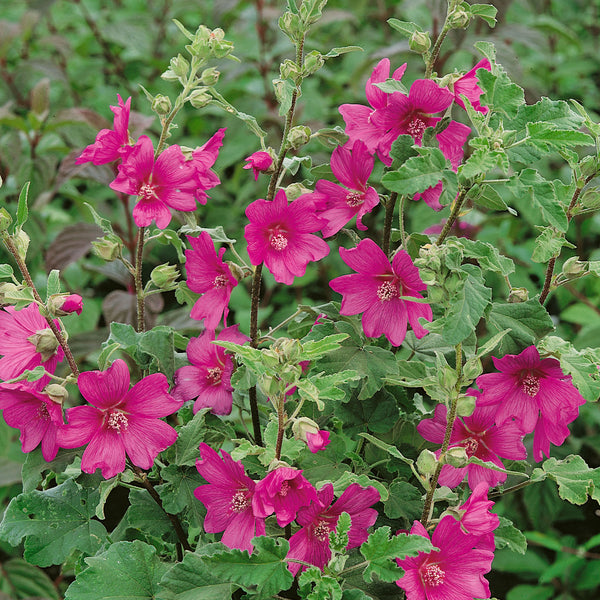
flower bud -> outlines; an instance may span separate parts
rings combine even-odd
[[[293,61],[286,59],[280,66],[280,79],[290,79],[296,81],[300,76],[300,69],[297,64]]]
[[[217,84],[220,76],[220,72],[214,67],[211,67],[204,70],[201,75],[201,81],[203,85],[208,86],[213,86]]]
[[[449,19],[449,23],[452,29],[461,29],[465,28],[468,24],[470,20],[470,15],[464,10],[460,9],[455,11],[450,15]]]
[[[578,257],[572,257],[567,259],[563,265],[562,272],[563,276],[570,280],[580,277],[588,272],[588,263],[584,261],[580,261]]]
[[[443,462],[457,468],[464,468],[468,463],[469,458],[467,454],[466,449],[462,446],[454,446],[456,447],[449,448],[445,454],[443,460]]]
[[[418,470],[422,475],[429,476],[433,475],[437,467],[438,460],[434,452],[427,449],[424,449],[419,455],[417,459],[416,465]]]
[[[476,397],[469,395],[459,395],[457,403],[457,415],[461,417],[467,417],[472,415],[475,409],[476,405]]]
[[[189,96],[188,99],[190,103],[194,108],[199,109],[204,107],[208,105],[212,99],[212,96],[206,92],[206,88],[202,87],[193,91]]]
[[[289,147],[293,149],[297,149],[308,142],[311,136],[311,131],[309,127],[305,126],[297,126],[290,129],[288,137],[288,141]]]
[[[282,386],[280,381],[277,377],[269,376],[271,375],[262,374],[258,379],[257,384],[260,389],[268,398],[275,398],[279,396],[282,392]]]
[[[68,393],[66,389],[61,385],[52,383],[46,386],[43,391],[49,398],[49,399],[58,404],[62,405],[66,401],[68,397]]]
[[[316,51],[312,51],[305,56],[302,72],[305,77],[312,74],[319,70],[324,64],[325,60],[320,52]]]
[[[30,241],[30,239],[27,233],[21,229],[18,229],[12,237],[12,240],[17,251],[21,259],[25,261]]]
[[[509,303],[516,303],[525,302],[529,299],[528,297],[529,293],[526,288],[512,288],[507,299]]]
[[[159,115],[166,115],[171,111],[172,107],[171,101],[169,97],[161,94],[157,94],[152,102],[151,108],[154,112]]]
[[[49,299],[48,304],[48,308],[51,314],[58,317],[65,316],[74,312],[80,315],[82,311],[82,307],[83,301],[81,296],[77,294],[68,294],[65,293],[61,294],[53,294]]]
[[[0,304],[12,304],[15,292],[17,292],[23,288],[12,283],[8,282],[2,282],[0,285]]]
[[[47,361],[55,354],[59,344],[54,334],[50,328],[45,329],[36,331],[37,332],[26,339],[36,346],[36,352],[40,353],[43,362]]]
[[[6,231],[11,223],[12,221],[12,217],[4,207],[0,208],[0,231]]]
[[[286,362],[295,363],[298,361],[302,352],[302,347],[300,343],[297,339],[285,338],[278,338],[273,345],[273,349],[281,353],[282,357]]]
[[[179,277],[179,270],[174,266],[167,263],[158,266],[153,269],[150,276],[152,282],[158,289],[167,290],[171,290]]]
[[[306,417],[300,417],[293,422],[292,427],[294,438],[305,442],[312,454],[324,449],[330,442],[329,437],[331,432],[324,430],[320,430],[317,424],[312,420]]]
[[[173,57],[170,62],[170,69],[178,79],[185,79],[188,74],[190,65],[188,61],[180,54],[178,54],[177,57]]]
[[[431,46],[431,40],[428,32],[418,31],[414,31],[409,40],[409,49],[414,52],[421,54],[423,54],[427,52]]]
[[[465,362],[463,369],[463,375],[466,380],[473,380],[477,378],[483,371],[480,358],[474,357]]]
[[[95,253],[101,258],[109,262],[113,261],[121,255],[121,243],[116,236],[106,236],[96,241],[92,241],[92,246]]]
[[[293,201],[300,196],[307,193],[310,193],[310,190],[305,187],[300,183],[296,182],[289,185],[285,188],[286,195],[289,201]]]
[[[233,276],[237,281],[241,281],[243,279],[247,276],[247,272],[238,264],[231,261],[226,261],[226,265],[227,264]]]

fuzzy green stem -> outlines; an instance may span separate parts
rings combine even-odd
[[[286,423],[285,414],[285,397],[282,393],[281,396],[277,401],[278,430],[275,452],[275,459],[280,461],[281,455],[281,451],[283,442]]]
[[[146,227],[139,227],[135,263],[135,278],[134,276],[135,289],[137,300],[137,331],[141,332],[145,331],[145,297],[142,276],[143,256],[144,242]]]
[[[28,286],[32,289],[33,295],[38,305],[45,306],[45,304],[36,288],[25,262],[21,257],[13,241],[7,232],[3,232],[2,236],[4,244],[16,262],[19,269]],[[71,370],[74,376],[78,378],[79,371],[75,360],[67,341],[62,332],[55,323],[53,318],[46,314],[43,315],[56,339],[63,350]]]
[[[458,196],[455,200],[451,213],[440,234],[436,242],[436,246],[440,246],[448,235],[454,223],[458,217],[466,196],[468,189],[463,187],[460,191]]]
[[[385,212],[385,216],[383,233],[382,240],[382,248],[387,257],[389,256],[390,248],[390,243],[393,215],[398,196],[397,192],[393,192],[386,203]]]
[[[455,420],[457,416],[457,412],[458,398],[460,394],[462,379],[462,346],[460,342],[455,348],[455,352],[457,383],[456,381],[454,392],[451,399],[450,411],[447,417],[447,422],[444,439],[441,447],[440,460],[448,449]],[[437,464],[436,469],[430,483],[430,487],[427,493],[421,520],[424,527],[427,528],[433,506],[433,497],[443,465],[441,459]]]

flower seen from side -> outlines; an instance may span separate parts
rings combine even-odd
[[[295,420],[292,426],[292,430],[295,438],[304,441],[307,445],[310,452],[315,453],[325,449],[330,442],[330,431],[320,429],[316,422],[306,417],[300,417]]]
[[[226,128],[221,128],[204,144],[192,151],[192,158],[186,164],[193,167],[196,184],[195,196],[199,203],[203,205],[206,204],[208,197],[206,191],[215,187],[220,184],[220,180],[216,173],[211,169],[218,157],[219,151],[222,146]]]
[[[426,287],[410,257],[405,251],[401,250],[394,255],[391,266],[386,254],[370,238],[360,241],[357,247],[349,250],[340,247],[340,254],[343,261],[357,272],[333,279],[330,283],[330,287],[343,296],[340,314],[349,315],[363,313],[362,322],[364,332],[367,337],[380,337],[383,333],[393,346],[401,345],[405,337],[409,322],[417,338],[423,338],[428,332],[419,322],[419,318],[432,319],[432,311],[429,304],[422,302],[423,297],[419,292],[424,291]],[[406,300],[405,297],[414,297],[416,301]]]
[[[273,164],[273,159],[269,153],[264,151],[256,151],[244,160],[248,163],[243,166],[243,169],[252,169],[255,181],[257,181],[260,173],[267,173]]]
[[[157,455],[175,442],[177,437],[176,430],[160,419],[177,411],[181,406],[181,402],[175,400],[168,393],[169,384],[165,375],[158,373],[147,376],[130,388],[130,374],[126,363],[118,358],[106,371],[92,371],[81,373],[78,379],[79,391],[90,404],[67,409],[67,424],[60,438],[60,447],[75,448],[88,444],[82,455],[81,470],[87,473],[94,473],[99,467],[104,478],[108,479],[125,470],[127,455],[133,464],[143,469],[150,469]]]
[[[465,95],[475,110],[484,114],[489,111],[488,107],[480,105],[480,97],[483,92],[478,84],[477,70],[482,68],[491,71],[491,65],[488,59],[481,59],[471,70],[454,82],[453,89],[455,102],[464,109],[465,105],[460,95]]]
[[[208,483],[195,488],[194,496],[205,505],[207,512],[204,522],[204,530],[208,533],[224,532],[221,540],[228,548],[235,548],[252,552],[253,547],[251,541],[253,537],[265,535],[265,520],[255,514],[253,508],[253,498],[256,483],[246,475],[242,463],[233,460],[227,452],[221,450],[221,456],[207,444],[201,442],[200,447],[201,458],[196,461],[197,470]]]

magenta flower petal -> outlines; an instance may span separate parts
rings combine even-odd
[[[491,65],[488,59],[482,59],[469,71],[455,82],[453,88],[454,90],[455,102],[464,109],[465,105],[460,95],[466,96],[476,111],[486,114],[489,110],[488,107],[480,105],[480,98],[482,91],[478,84],[477,75],[477,70],[482,68],[491,71]]]

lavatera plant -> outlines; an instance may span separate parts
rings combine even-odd
[[[64,292],[59,271],[51,271],[45,283],[28,272],[28,185],[24,184],[15,215],[2,208],[0,230],[10,260],[1,266],[0,357],[0,408],[6,424],[19,431],[24,459],[22,492],[10,502],[0,525],[2,543],[20,547],[33,577],[54,579],[53,597],[77,600],[114,597],[163,600],[248,598],[466,600],[490,598],[496,549],[525,553],[526,537],[506,517],[505,498],[550,479],[563,501],[576,505],[599,499],[600,472],[575,453],[562,452],[581,412],[600,395],[599,347],[574,347],[546,307],[560,287],[600,275],[600,262],[572,253],[572,223],[594,213],[600,129],[580,104],[543,98],[531,105],[497,60],[491,43],[474,44],[480,56],[469,72],[436,73],[440,50],[449,32],[481,20],[494,27],[494,6],[449,0],[446,19],[435,39],[414,23],[388,20],[393,32],[424,60],[423,72],[407,73],[407,66],[380,59],[365,82],[365,104],[342,104],[336,129],[312,133],[296,112],[301,102],[319,101],[302,95],[303,81],[356,46],[304,52],[309,29],[320,19],[326,0],[292,0],[278,24],[293,46],[273,86],[283,122],[283,138],[272,140],[254,117],[240,111],[219,92],[215,61],[235,58],[223,31],[201,26],[193,33],[176,23],[188,43],[161,77],[180,90],[171,98],[144,90],[162,126],[157,140],[145,135],[133,139],[129,124],[132,99],[115,94],[113,129],[103,129],[77,159],[78,165],[115,165],[117,175],[108,187],[124,199],[135,236],[129,240],[90,204],[89,212],[104,234],[94,245],[101,259],[122,263],[129,274],[137,308],[137,326],[114,322],[97,355],[97,369],[78,365],[61,318],[82,310],[82,296]],[[243,168],[263,186],[261,197],[245,197],[244,240],[228,238],[229,223],[215,229],[201,226],[211,206],[210,191],[220,184],[219,152],[236,126],[256,135],[256,149]],[[330,277],[327,304],[290,307],[284,320],[260,319],[265,281],[296,289],[316,266]],[[196,148],[176,144],[177,116],[186,103],[198,110],[223,108],[225,125]],[[147,329],[147,299],[160,292],[171,292],[203,329],[198,336],[164,324]],[[533,244],[486,234],[486,223],[523,219],[538,230]],[[144,271],[144,258],[158,242],[173,245],[182,262]],[[424,231],[405,227],[418,203],[445,215],[439,226]],[[337,139],[329,163],[308,170],[310,139]],[[230,298],[240,286],[248,290],[249,327],[245,331]],[[542,273],[537,291],[526,287],[528,270]]]

